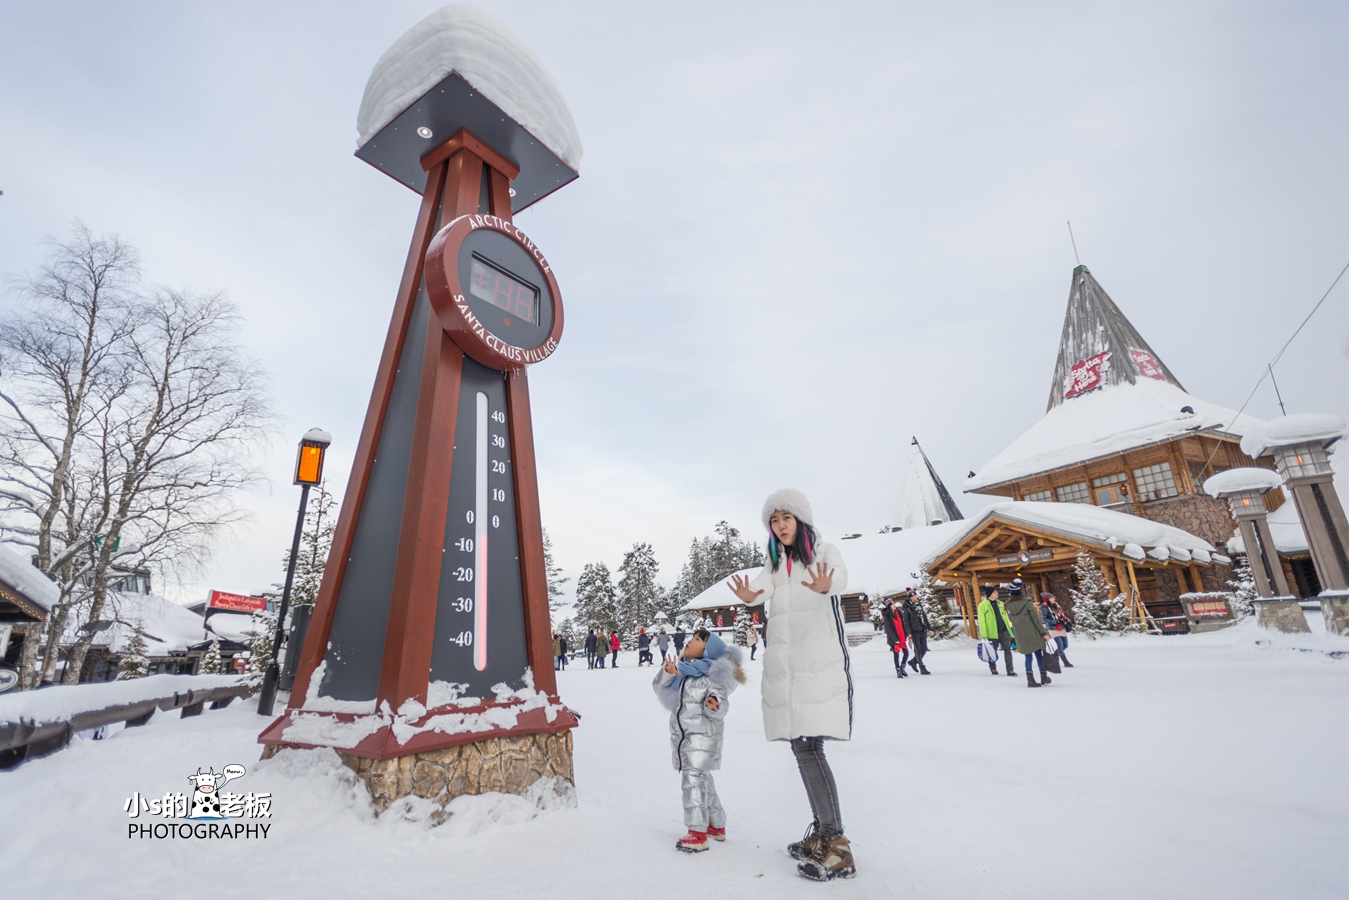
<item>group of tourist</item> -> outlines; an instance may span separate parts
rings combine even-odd
[[[1051,684],[1052,680],[1045,670],[1045,652],[1056,654],[1063,667],[1073,668],[1066,655],[1072,623],[1052,593],[1042,593],[1038,602],[1025,594],[1023,581],[1017,577],[1007,587],[1008,599],[1002,601],[1000,585],[986,585],[976,612],[982,652],[992,674],[997,675],[997,657],[999,648],[1004,658],[1005,675],[1015,676],[1012,653],[1014,648],[1024,656],[1027,687],[1035,688]],[[1039,667],[1040,681],[1036,680],[1033,664]]]
[[[914,671],[923,675],[931,674],[923,661],[928,649],[927,644],[931,623],[926,611],[918,600],[913,590],[909,589],[903,599],[887,601],[882,610],[882,623],[886,636],[887,644],[892,650],[897,677],[902,678],[907,677],[906,666],[911,666]],[[910,649],[914,657],[909,659]]]

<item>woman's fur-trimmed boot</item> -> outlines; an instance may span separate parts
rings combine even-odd
[[[815,853],[807,860],[798,865],[798,873],[805,878],[818,881],[825,881],[837,878],[850,878],[856,874],[855,866],[848,839],[843,834],[834,837],[822,839]]]

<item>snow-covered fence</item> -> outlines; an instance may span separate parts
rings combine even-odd
[[[249,687],[237,676],[206,675],[198,676],[160,675],[147,678],[92,684],[59,686],[0,697],[0,769],[66,746],[75,733],[121,722],[130,727],[146,724],[157,710],[181,709],[181,717],[199,715],[209,702],[212,709],[223,708],[235,698],[248,695]]]

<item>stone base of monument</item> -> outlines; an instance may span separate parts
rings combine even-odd
[[[1323,592],[1320,597],[1321,609],[1327,633],[1344,634],[1349,634],[1349,592],[1338,591],[1336,592]]]
[[[1289,596],[1254,600],[1257,610],[1257,623],[1262,627],[1287,633],[1306,633],[1311,631],[1298,599]]]
[[[381,760],[355,756],[338,751],[343,763],[353,770],[369,791],[374,808],[381,812],[405,797],[416,797],[433,802],[443,809],[454,797],[495,792],[521,795],[543,807],[575,805],[572,731],[555,732],[505,736]],[[268,745],[261,756],[265,759],[286,751],[284,747]]]

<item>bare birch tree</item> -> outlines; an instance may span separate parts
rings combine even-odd
[[[237,343],[237,315],[222,295],[169,290],[141,291],[136,251],[116,237],[96,237],[79,225],[70,243],[51,242],[50,260],[35,277],[14,283],[26,306],[0,328],[0,518],[4,540],[32,548],[34,564],[61,587],[61,600],[41,628],[30,627],[25,639],[22,682],[26,688],[54,678],[63,636],[73,642],[63,680],[75,682],[101,625],[119,618],[109,576],[144,566],[186,571],[207,559],[211,537],[241,518],[231,499],[237,490],[256,481],[250,450],[267,436],[270,420],[264,375]],[[38,651],[44,662],[35,672]]]

